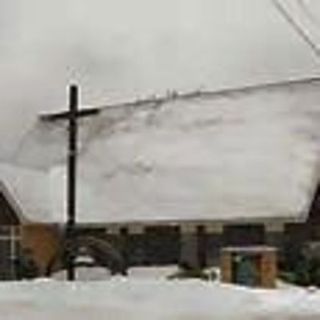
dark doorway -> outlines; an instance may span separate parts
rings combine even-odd
[[[161,265],[174,264],[178,262],[180,254],[180,231],[179,227],[173,226],[151,226],[145,228],[145,259],[147,264]]]
[[[246,225],[229,225],[224,227],[224,233],[223,237],[225,246],[242,246],[257,245],[261,245],[265,243],[265,233],[264,226],[259,224],[248,224]]]
[[[233,277],[232,282],[240,285],[244,285],[253,287],[258,286],[261,282],[259,270],[260,259],[258,255],[238,255],[236,254],[232,256],[232,273]]]

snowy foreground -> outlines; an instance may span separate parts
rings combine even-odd
[[[170,281],[155,276],[152,272],[142,276],[143,272],[134,272],[128,278],[114,277],[106,281],[98,281],[69,283],[53,280],[40,280],[32,282],[0,283],[0,319],[20,319],[29,320],[47,319],[64,320],[99,319],[122,320],[137,319],[141,320],[174,319],[184,320],[223,319],[227,320],[240,319],[248,320],[255,319],[273,320],[299,319],[307,320],[320,318],[320,292],[283,286],[275,290],[247,289],[229,285],[224,285],[214,282],[204,282],[196,280]]]

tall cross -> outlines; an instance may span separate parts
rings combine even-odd
[[[68,120],[68,153],[67,176],[67,216],[66,233],[67,243],[71,244],[71,251],[68,255],[67,268],[67,279],[71,281],[75,280],[74,257],[72,250],[72,246],[75,234],[76,222],[76,198],[77,176],[77,156],[78,134],[78,123],[77,119],[79,118],[97,115],[101,111],[97,108],[79,110],[78,106],[79,104],[79,91],[77,85],[70,85],[69,90],[69,110],[58,113],[43,115],[39,118],[43,121],[53,122],[59,120]]]

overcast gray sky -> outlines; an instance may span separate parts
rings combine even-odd
[[[292,30],[271,4],[271,0],[79,0],[0,0],[0,153],[6,153],[19,140],[41,111],[61,109],[65,104],[66,85],[74,79],[82,86],[84,104],[102,105],[110,101],[123,100],[152,93],[161,93],[169,89],[188,90],[203,87],[213,90],[222,87],[308,76],[318,74],[318,65],[311,51]],[[308,0],[307,4],[316,17],[320,2]]]

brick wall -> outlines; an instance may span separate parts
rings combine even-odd
[[[254,252],[250,251],[250,247],[246,249],[242,248],[236,249],[226,249],[222,250],[220,262],[221,274],[221,280],[226,283],[235,283],[237,282],[235,274],[237,272],[237,268],[234,268],[233,264],[233,260],[235,255],[240,256],[246,256],[253,257],[252,262],[257,270],[258,278],[258,282],[254,284],[259,287],[268,288],[273,288],[276,286],[277,272],[277,255],[276,251],[270,248],[258,250]]]
[[[277,256],[276,251],[265,251],[261,256],[261,262],[260,260],[261,266],[260,265],[261,271],[261,286],[265,288],[273,288],[276,286],[277,270]]]
[[[27,225],[23,225],[21,228],[21,248],[30,252],[40,271],[41,275],[45,275],[46,269],[48,265],[59,250],[60,243],[60,239],[58,231],[54,226],[47,225],[41,224],[31,224]]]

